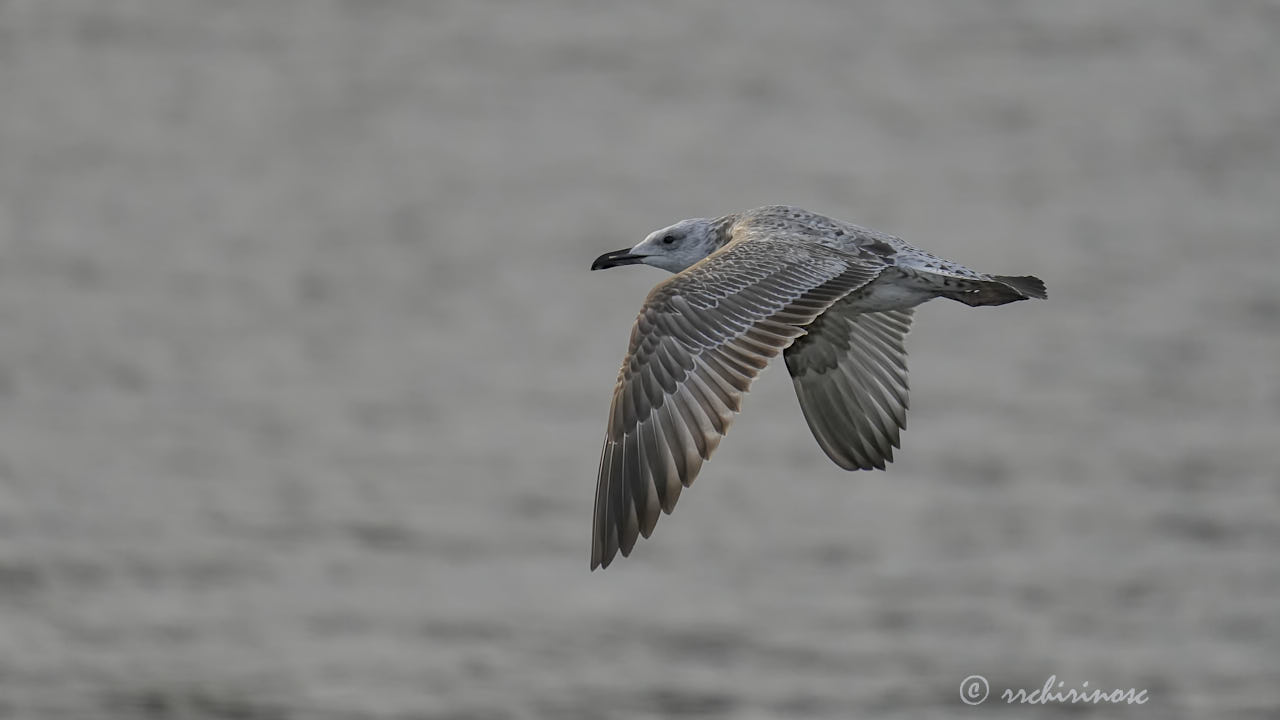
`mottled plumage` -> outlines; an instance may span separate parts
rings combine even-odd
[[[989,276],[918,250],[895,237],[789,206],[769,206],[718,218],[686,220],[652,234],[633,248],[603,255],[592,264],[592,270],[639,262],[677,273],[651,290],[635,323],[613,397],[600,464],[594,517],[591,567],[607,566],[619,551],[628,556],[639,534],[649,537],[661,511],[671,513],[682,488],[689,486],[726,432],[755,376],[782,351],[805,417],[821,449],[845,470],[883,468],[898,446],[908,403],[905,340],[916,304],[941,296],[979,307],[1044,296],[1044,284],[1035,277]]]

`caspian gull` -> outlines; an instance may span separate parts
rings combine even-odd
[[[1035,277],[987,275],[918,250],[896,237],[793,207],[769,206],[712,219],[689,219],[653,233],[635,247],[600,255],[591,270],[643,263],[676,273],[651,290],[636,320],[614,392],[601,459],[594,513],[591,567],[608,566],[618,552],[629,555],[639,535],[650,536],[661,511],[671,513],[682,488],[690,485],[725,433],[757,373],[782,351],[806,420],[821,449],[842,469],[883,469],[897,447],[908,403],[905,339],[916,304],[941,296],[978,307],[1046,297],[1044,283]]]

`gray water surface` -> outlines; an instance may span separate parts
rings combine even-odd
[[[1159,718],[1265,718],[1280,711],[1280,12],[1274,3],[1164,1],[599,3],[9,0],[0,4],[0,718],[906,718],[1099,714]],[[805,427],[784,370],[765,372],[715,457],[650,539],[605,572],[587,572],[596,464],[609,397],[635,310],[662,272],[643,267],[588,273],[590,260],[676,220],[785,201],[896,233],[918,246],[988,272],[1042,276],[1051,299],[978,310],[940,301],[921,308],[911,339],[912,407],[901,453],[888,472],[844,473],[825,458]],[[1051,674],[1073,686],[1147,689],[1147,706],[1010,708],[997,698],[1002,688],[1040,688]],[[978,710],[960,702],[960,680],[975,673],[989,678],[992,697]]]

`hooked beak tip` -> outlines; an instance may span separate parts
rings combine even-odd
[[[590,266],[591,271],[611,268],[624,265],[635,264],[642,262],[644,257],[643,255],[635,255],[631,253],[631,248],[619,250],[605,253],[595,259]]]

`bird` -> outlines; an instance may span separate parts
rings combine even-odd
[[[591,271],[636,264],[649,265],[674,273],[650,291],[631,329],[628,347],[613,393],[597,477],[590,568],[608,567],[618,553],[629,556],[639,536],[649,537],[661,513],[671,514],[683,487],[688,487],[724,437],[754,379],[772,358],[782,352],[806,421],[819,446],[836,465],[847,470],[885,469],[905,427],[908,393],[905,341],[916,305],[941,296],[976,308],[1047,297],[1044,281],[1034,276],[987,275],[921,250],[894,236],[789,205],[771,205],[713,218],[686,219],[651,233],[635,246],[599,255],[591,264]]]

